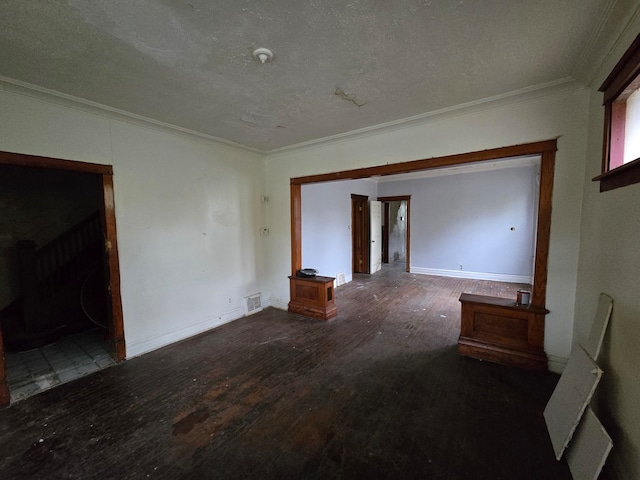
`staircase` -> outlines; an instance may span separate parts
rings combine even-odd
[[[92,326],[83,310],[81,294],[90,276],[94,291],[96,284],[95,278],[102,279],[102,254],[103,248],[99,214],[96,212],[52,241],[40,248],[31,240],[22,240],[16,245],[19,259],[22,291],[22,296],[6,308],[0,314],[5,348],[9,351],[21,351],[39,347],[53,342],[63,335],[81,331]],[[105,292],[104,281],[97,282],[97,288]]]

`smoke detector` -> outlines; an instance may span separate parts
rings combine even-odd
[[[272,60],[273,56],[273,52],[266,48],[257,48],[253,53],[253,57],[258,60],[263,64],[264,64]]]

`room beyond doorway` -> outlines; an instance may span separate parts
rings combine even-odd
[[[378,197],[379,201],[383,202],[384,207],[383,222],[383,263],[404,262],[406,272],[410,272],[410,267],[411,249],[410,245],[411,219],[410,215],[411,207],[411,195],[400,196]]]
[[[377,176],[386,176],[433,169],[438,169],[489,161],[536,156],[540,157],[540,172],[537,184],[538,195],[535,245],[533,263],[533,280],[530,304],[538,308],[545,309],[551,222],[551,216],[555,163],[555,154],[557,150],[557,139],[496,148],[492,149],[417,160],[337,172],[300,177],[290,179],[291,214],[291,274],[302,268],[303,257],[302,234],[302,185],[353,179],[364,179]]]
[[[106,289],[105,293],[106,299],[103,309],[107,310],[109,338],[108,348],[115,362],[125,359],[124,329],[120,293],[120,283],[114,203],[112,170],[111,166],[64,160],[5,152],[0,152],[0,166],[22,167],[28,170],[37,171],[73,172],[93,175],[97,187],[96,191],[98,210],[98,221],[101,233],[99,247],[102,251],[103,276]],[[0,329],[0,407],[10,403],[10,392],[7,384],[6,367],[4,360],[4,342],[2,342],[2,329]],[[37,286],[38,278],[34,274],[33,279]],[[34,291],[38,292],[37,287]]]

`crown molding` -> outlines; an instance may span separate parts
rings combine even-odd
[[[612,18],[604,18],[600,25],[600,30],[595,35],[589,49],[585,49],[584,59],[580,58],[582,62],[574,72],[576,78],[580,78],[584,84],[596,89],[605,79],[621,56],[631,43],[628,38],[632,40],[637,36],[640,23],[640,3],[633,10],[622,16],[617,25],[610,27],[615,32],[610,38],[603,38],[606,34],[605,30],[607,21],[611,22]],[[610,9],[606,9],[606,14],[610,17],[617,2],[611,1]],[[607,66],[607,62],[612,64]]]
[[[317,146],[348,141],[400,130],[449,117],[464,115],[492,109],[507,105],[520,103],[535,98],[554,95],[560,92],[580,87],[573,77],[565,77],[557,80],[528,87],[498,95],[477,100],[441,109],[398,120],[309,141],[266,151],[267,156],[280,153],[301,150]]]
[[[266,151],[250,147],[234,142],[163,122],[53,90],[6,77],[0,75],[0,89],[8,92],[33,98],[49,103],[53,103],[67,108],[135,125],[189,137],[214,144],[219,147],[238,149],[267,156],[283,152],[296,151],[328,144],[337,143],[400,130],[440,119],[488,110],[511,104],[520,103],[537,97],[554,95],[563,91],[573,89],[579,86],[572,76],[481,99],[381,124]]]
[[[602,4],[598,18],[599,20],[593,31],[591,36],[580,53],[572,74],[574,78],[582,80],[584,84],[589,85],[593,77],[595,70],[593,61],[590,61],[602,47],[603,38],[607,25],[610,21],[617,2],[616,0],[609,0]]]
[[[111,107],[95,102],[24,82],[0,75],[0,89],[7,92],[33,98],[48,103],[52,103],[67,108],[84,112],[113,120],[162,131],[166,133],[176,134],[211,143],[219,147],[238,149],[260,154],[265,154],[263,151],[234,142],[195,131]]]

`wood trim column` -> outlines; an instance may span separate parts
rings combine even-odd
[[[102,219],[103,223],[105,254],[109,303],[112,322],[110,330],[114,360],[119,361],[124,360],[126,356],[126,350],[124,332],[123,310],[122,309],[118,251],[113,183],[112,175],[101,175],[103,202]]]
[[[552,200],[554,178],[555,160],[555,151],[547,151],[541,153],[541,161],[539,195],[537,230],[534,271],[534,279],[532,293],[531,306],[538,308],[545,309],[546,299],[547,277],[551,222]]]
[[[302,220],[301,203],[301,184],[292,183],[290,187],[291,203],[291,275],[295,275],[298,270],[302,269],[302,228],[301,224]]]

